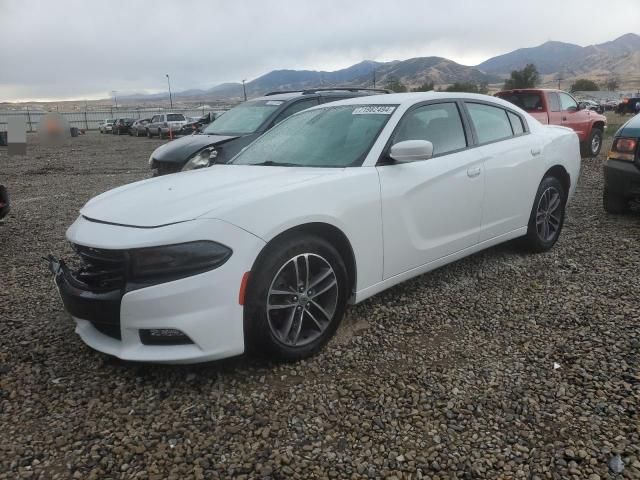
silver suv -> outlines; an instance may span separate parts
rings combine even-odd
[[[149,138],[157,135],[161,138],[168,136],[170,132],[174,134],[180,131],[187,122],[187,120],[183,114],[177,113],[167,113],[165,114],[160,114],[153,116],[150,122],[146,126],[146,133]]]

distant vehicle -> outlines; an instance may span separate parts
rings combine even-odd
[[[112,127],[112,134],[117,135],[128,134],[131,126],[136,120],[132,118],[120,118],[115,121]]]
[[[605,109],[603,105],[599,103],[592,100],[584,100],[580,102],[584,107],[585,108],[600,114],[604,113]]]
[[[100,123],[99,129],[100,133],[108,133],[112,132],[112,130],[113,124],[115,120],[113,119],[105,119],[101,125]]]
[[[189,135],[200,132],[202,128],[212,122],[215,117],[215,113],[208,113],[198,118],[190,118],[187,124],[184,125],[180,132],[177,133],[180,135]]]
[[[604,131],[607,125],[607,118],[603,115],[597,113],[586,108],[567,92],[551,89],[517,89],[498,92],[496,96],[511,102],[526,111],[543,124],[559,125],[571,128],[576,132],[581,143],[581,152],[584,157],[595,157],[600,153]]]
[[[129,135],[135,136],[137,137],[146,135],[146,128],[151,119],[139,119],[134,122],[129,129]]]
[[[337,330],[348,304],[358,303],[397,284],[497,244],[517,238],[532,252],[550,251],[562,233],[566,206],[575,192],[581,164],[578,137],[567,128],[542,125],[524,111],[501,99],[475,94],[435,92],[422,92],[359,97],[316,106],[297,113],[263,134],[226,165],[141,181],[101,194],[85,204],[65,235],[73,248],[73,262],[47,257],[65,308],[76,321],[75,332],[93,349],[127,360],[166,363],[199,363],[255,351],[288,362],[306,358],[321,350]]]
[[[640,115],[636,115],[624,124],[615,134],[611,150],[604,165],[604,188],[603,199],[604,209],[610,213],[623,213],[628,210],[630,201],[640,199]]]
[[[618,100],[609,100],[605,102],[605,109],[609,111],[614,110],[616,110],[617,106],[618,106],[619,102]]]
[[[10,200],[7,188],[4,185],[0,184],[0,220],[7,216],[10,210]]]
[[[161,175],[199,168],[207,167],[213,163],[226,163],[241,150],[266,131],[295,113],[317,105],[344,99],[389,92],[381,89],[338,88],[315,89],[269,93],[265,96],[242,103],[229,110],[213,121],[197,135],[191,135],[161,146],[150,155],[149,163],[155,175]]]
[[[177,134],[187,122],[187,121],[184,115],[179,113],[168,113],[164,114],[160,114],[153,116],[151,120],[146,127],[146,133],[149,138],[157,135],[161,138],[164,138],[170,134]]]
[[[636,104],[640,102],[640,97],[632,97],[630,98],[626,98],[621,101],[618,105],[617,110],[616,108],[616,113],[624,115],[625,114],[629,114],[636,115]]]

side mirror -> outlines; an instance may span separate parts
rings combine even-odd
[[[582,110],[586,108],[586,104],[583,102],[578,102],[577,106],[577,110]]]
[[[427,160],[433,156],[433,145],[431,142],[423,140],[407,140],[394,144],[391,148],[390,153],[390,157],[398,163],[407,163],[416,161]]]

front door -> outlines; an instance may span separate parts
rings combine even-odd
[[[579,110],[577,102],[572,96],[564,92],[559,92],[562,111],[562,125],[573,129],[578,135],[581,141],[586,140],[590,129],[590,112],[586,109]]]
[[[384,250],[384,278],[386,279],[429,263],[477,244],[480,230],[484,189],[483,162],[477,149],[468,149],[469,142],[461,118],[459,107],[456,102],[441,102],[416,107],[408,111],[400,122],[392,138],[391,144],[406,140],[428,140],[434,144],[434,155],[432,159],[400,164],[387,159],[377,167],[381,185],[381,192]]]

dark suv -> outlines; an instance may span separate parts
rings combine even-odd
[[[207,167],[214,163],[227,163],[242,149],[266,131],[293,114],[317,105],[359,96],[364,96],[391,92],[383,89],[351,88],[328,88],[297,91],[271,92],[262,97],[250,100],[234,107],[213,121],[200,133],[183,137],[160,146],[154,151],[149,159],[150,166],[154,171],[154,175],[161,175],[199,168]]]
[[[630,201],[640,199],[640,115],[636,115],[628,121],[616,132],[611,149],[604,164],[604,179],[605,183],[603,200],[605,210],[610,213],[623,213],[628,210]]]
[[[129,118],[118,118],[114,123],[112,129],[112,134],[117,135],[128,134],[131,127],[135,121],[135,119]]]

